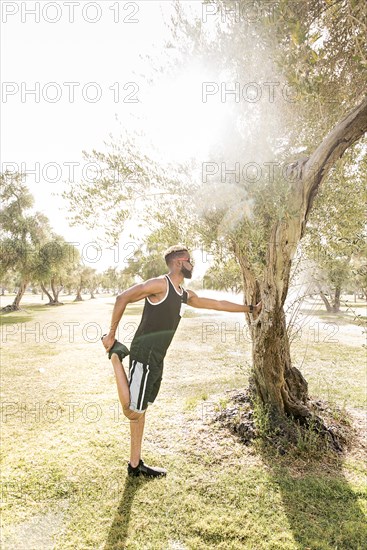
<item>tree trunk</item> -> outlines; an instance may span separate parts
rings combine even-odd
[[[291,362],[289,341],[286,328],[286,322],[283,308],[278,308],[270,313],[266,312],[261,321],[253,326],[253,379],[258,394],[262,402],[268,405],[274,419],[287,414],[302,420],[310,416],[310,412],[307,406],[308,390],[307,382],[298,369],[292,366]]]
[[[17,292],[16,296],[12,304],[9,305],[2,308],[2,311],[7,312],[14,311],[18,311],[20,308],[20,303],[22,298],[29,283],[29,279],[25,279],[23,280],[22,280],[18,289]]]
[[[49,300],[49,303],[45,305],[54,305],[54,299],[45,286],[45,284],[43,283],[41,283],[41,287],[42,291],[46,294]]]
[[[61,285],[58,289],[54,278],[51,278],[51,287],[53,295],[53,301],[52,305],[62,305],[62,304],[58,299],[59,294],[63,287],[63,285]]]
[[[81,286],[78,286],[77,289],[77,294],[75,299],[73,300],[76,301],[83,301],[81,294],[81,290],[82,290]]]
[[[21,282],[21,283],[14,301],[12,305],[13,306],[13,310],[19,310],[20,308],[20,303],[23,296],[29,283],[29,280],[25,280]]]
[[[335,290],[334,300],[333,302],[332,311],[333,313],[337,313],[340,312],[340,303],[341,287],[342,286],[338,285]]]
[[[301,159],[291,165],[287,175],[291,178],[286,216],[274,224],[270,238],[262,280],[258,279],[245,254],[234,245],[234,250],[240,265],[243,276],[245,304],[256,304],[261,297],[262,307],[261,314],[247,314],[253,341],[253,372],[252,376],[258,395],[263,403],[268,405],[274,416],[278,419],[286,414],[305,421],[311,416],[311,411],[307,405],[307,383],[300,371],[291,365],[290,350],[283,307],[288,292],[291,264],[299,242],[303,235],[311,207],[320,185],[331,168],[349,147],[362,136],[367,129],[367,98],[341,121],[328,135],[309,158]]]
[[[332,308],[329,301],[328,300],[325,294],[324,294],[322,290],[321,291],[320,289],[319,294],[326,308],[327,312],[332,312]]]

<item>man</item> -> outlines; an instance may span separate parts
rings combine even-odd
[[[255,306],[241,305],[226,301],[198,297],[192,290],[184,290],[181,285],[184,279],[192,277],[193,265],[187,248],[180,245],[169,247],[164,256],[170,273],[132,286],[117,297],[112,315],[110,332],[101,339],[113,364],[119,396],[125,416],[130,420],[130,434],[131,438],[130,459],[128,466],[128,475],[133,476],[145,475],[149,477],[166,476],[166,469],[146,466],[141,458],[141,449],[147,405],[153,403],[158,394],[163,372],[163,360],[179,323],[182,304],[187,304],[193,307],[232,312],[261,312],[261,302]],[[130,351],[129,380],[126,375],[121,361],[129,352],[126,347],[115,339],[116,330],[127,305],[145,298],[145,303],[141,321],[132,341]]]

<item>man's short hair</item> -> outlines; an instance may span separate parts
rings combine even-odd
[[[181,245],[175,245],[170,247],[165,251],[164,256],[165,261],[167,265],[167,266],[175,259],[183,256],[189,254],[188,250],[185,246]]]

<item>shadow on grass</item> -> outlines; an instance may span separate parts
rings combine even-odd
[[[275,452],[266,450],[262,452],[263,459],[268,466],[271,473],[272,481],[280,493],[282,498],[284,510],[295,541],[303,548],[326,550],[333,548],[349,550],[361,550],[366,547],[367,535],[367,528],[364,513],[358,500],[366,497],[362,488],[353,490],[344,476],[342,470],[342,461],[340,460],[331,468],[321,461],[306,465],[301,472],[294,459],[276,456]]]
[[[41,304],[27,304],[23,306],[18,310],[14,311],[1,311],[0,318],[1,323],[5,324],[29,321],[32,313],[40,311],[43,312],[47,310],[55,311],[55,306],[50,305],[48,302]],[[65,305],[64,303],[59,305]]]
[[[2,313],[0,316],[0,326],[9,325],[14,325],[20,323],[24,323],[29,322],[32,318],[31,316],[27,315],[22,315],[18,313],[19,314],[14,315],[10,315],[10,313]]]
[[[44,302],[46,303],[36,304],[28,304],[23,307],[22,310],[26,312],[30,312],[39,311],[43,312],[46,310],[51,311],[55,311],[56,313],[57,308],[63,306],[68,305],[68,306],[74,303],[75,302],[64,302],[66,303],[61,302],[61,303],[57,305],[53,305],[48,302]]]
[[[301,309],[301,314],[305,317],[317,317],[326,323],[335,324],[339,326],[346,325],[358,325],[362,322],[366,321],[366,316],[359,314],[356,315],[357,318],[353,317],[352,313],[354,308],[353,306],[349,306],[350,312],[344,311],[340,311],[336,313],[330,313],[325,310],[305,309]]]
[[[128,530],[132,505],[135,494],[145,483],[149,483],[149,480],[141,477],[135,478],[127,477],[125,483],[123,495],[116,511],[114,519],[109,531],[107,539],[103,550],[121,550],[126,548],[126,541],[128,534]]]
[[[31,321],[33,318],[33,314],[38,311],[42,312],[49,311],[56,312],[55,306],[50,305],[47,303],[43,304],[30,304],[23,307],[16,311],[7,311],[1,312],[0,317],[0,326],[12,324],[25,323]]]

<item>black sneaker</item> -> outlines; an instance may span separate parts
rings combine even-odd
[[[151,467],[144,464],[143,460],[140,460],[139,465],[134,468],[128,462],[128,475],[132,477],[136,477],[142,475],[146,477],[161,477],[166,476],[167,472],[165,469],[157,467]]]

